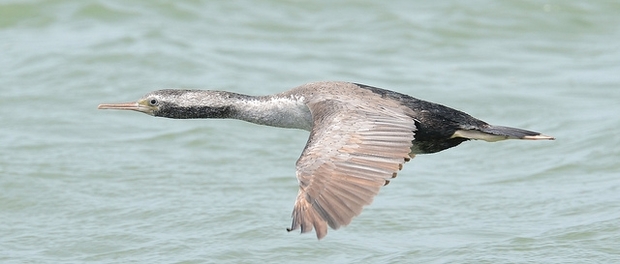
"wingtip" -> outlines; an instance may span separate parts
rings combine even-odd
[[[325,229],[315,227],[314,229],[315,229],[317,240],[320,240],[326,236],[327,232],[327,230]],[[293,226],[289,228],[286,228],[286,232],[290,232],[295,230],[299,228]],[[301,234],[312,231],[312,229],[308,230],[303,230],[303,227],[300,234]]]

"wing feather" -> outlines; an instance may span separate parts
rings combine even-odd
[[[407,113],[407,109],[393,103],[385,102],[380,106],[373,106],[362,104],[344,103],[334,100],[323,100],[308,103],[314,122],[313,128],[307,144],[297,163],[297,175],[300,187],[292,215],[292,227],[286,230],[291,231],[300,228],[302,233],[309,232],[314,229],[319,240],[327,234],[327,226],[336,229],[349,224],[354,217],[360,214],[364,206],[370,204],[382,186],[389,182],[409,159],[409,155],[416,128],[413,118]]]

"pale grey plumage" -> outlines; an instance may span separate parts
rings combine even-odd
[[[387,184],[410,158],[417,154],[437,152],[457,145],[469,139],[479,139],[494,141],[511,138],[524,139],[554,139],[536,132],[506,127],[492,126],[457,110],[390,91],[358,84],[343,82],[318,82],[304,85],[276,95],[255,97],[220,91],[180,90],[161,90],[150,93],[135,103],[117,104],[102,104],[98,108],[135,110],[156,116],[175,118],[234,118],[269,126],[304,129],[311,132],[306,146],[296,164],[300,188],[293,210],[291,231],[300,228],[302,233],[314,230],[319,239],[326,235],[328,226],[334,229],[349,224],[354,217],[360,214],[364,206],[370,204],[381,187]]]
[[[409,158],[411,143],[414,138],[415,125],[413,119],[399,106],[386,102],[377,101],[377,105],[372,106],[361,102],[353,104],[336,100],[320,100],[307,102],[312,114],[315,128],[322,128],[312,130],[308,143],[297,163],[297,175],[300,185],[299,193],[294,207],[292,228],[288,231],[301,227],[301,232],[307,232],[315,228],[318,239],[324,237],[327,232],[327,225],[334,229],[344,225],[348,225],[353,218],[361,213],[363,206],[370,204],[381,187],[398,172]]]

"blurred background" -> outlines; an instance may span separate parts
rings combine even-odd
[[[86,1],[0,0],[0,261],[4,263],[226,263],[287,262],[372,263],[391,262],[442,263],[612,263],[620,260],[620,138],[617,134],[620,109],[620,3],[613,1],[321,1]],[[253,95],[274,94],[308,82],[326,80],[352,81],[388,89],[460,109],[490,123],[538,131],[557,137],[555,142],[469,142],[445,152],[416,157],[351,224],[318,241],[313,234],[286,233],[298,187],[294,165],[307,140],[308,132],[258,126],[234,120],[171,120],[134,113],[96,110],[98,103],[134,101],[151,90],[163,88],[218,89]]]

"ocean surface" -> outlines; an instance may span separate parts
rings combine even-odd
[[[145,1],[0,0],[0,263],[619,263],[620,255],[620,1],[455,1]],[[490,123],[538,131],[557,137],[555,141],[470,142],[438,154],[416,156],[349,226],[331,231],[319,242],[313,234],[286,233],[298,188],[294,165],[307,140],[308,132],[259,126],[235,120],[172,120],[131,112],[97,110],[97,104],[133,101],[150,91],[162,88],[218,89],[253,95],[274,94],[308,82],[326,80],[352,81],[389,89],[460,109]]]

